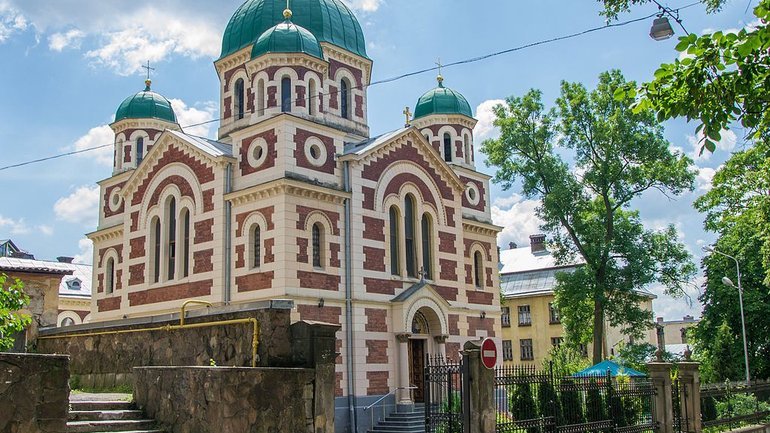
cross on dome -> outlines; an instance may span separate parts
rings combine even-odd
[[[290,0],[287,0],[286,3],[286,8],[283,13],[283,15],[286,20],[290,20],[293,15],[293,14],[290,8]]]
[[[144,65],[140,68],[146,69],[147,73],[147,77],[145,81],[146,87],[145,91],[150,91],[152,82],[150,78],[150,73],[156,69],[150,66],[150,61],[148,60],[146,65]]]
[[[436,60],[438,61],[435,63],[438,67],[438,71],[439,73],[437,77],[437,80],[439,84],[439,86],[443,86],[442,84],[444,79],[442,75],[442,71],[443,65],[442,65],[440,57]]]

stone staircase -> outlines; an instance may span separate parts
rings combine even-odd
[[[369,433],[425,433],[425,414],[424,405],[419,404],[415,406],[414,412],[408,413],[400,413],[394,412],[369,430]]]
[[[134,403],[123,401],[71,401],[67,429],[67,433],[111,433],[115,432],[130,433],[164,433],[164,431],[157,428],[154,420],[146,419],[142,411],[136,409]]]

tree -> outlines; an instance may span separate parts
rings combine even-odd
[[[767,25],[770,15],[770,0],[761,0],[753,12],[759,24],[741,30],[736,33],[718,31],[702,35],[690,34],[681,38],[676,48],[682,55],[672,63],[664,64],[655,72],[653,81],[643,84],[639,90],[629,86],[618,91],[617,98],[639,97],[637,109],[641,110],[654,109],[660,121],[680,117],[701,122],[697,129],[703,136],[701,151],[714,151],[723,131],[737,121],[749,131],[747,136],[753,138],[767,138],[770,131],[770,85],[770,30]],[[647,0],[605,0],[605,15],[614,18],[631,4],[647,2]],[[726,0],[703,0],[710,11],[718,10]]]
[[[604,4],[605,10],[601,13],[609,18],[616,19],[620,13],[629,11],[631,6],[647,3],[650,3],[654,0],[597,0]],[[720,10],[721,8],[727,0],[701,0],[706,5],[709,12],[714,12]]]
[[[485,141],[481,151],[487,155],[489,164],[497,168],[495,180],[508,190],[520,178],[524,195],[542,201],[537,211],[553,241],[554,256],[561,263],[573,262],[577,256],[585,263],[573,272],[557,274],[556,299],[569,342],[584,343],[589,329],[593,345],[593,362],[603,360],[604,321],[622,329],[624,334],[640,337],[652,324],[651,312],[640,309],[641,289],[652,283],[661,283],[670,295],[681,295],[683,284],[690,279],[695,269],[673,226],[657,231],[645,229],[637,211],[630,209],[632,200],[649,190],[676,195],[693,188],[694,175],[689,158],[671,152],[653,112],[649,110],[632,111],[631,101],[614,99],[615,90],[628,85],[619,70],[600,74],[598,88],[590,93],[582,84],[563,82],[556,107],[546,112],[539,91],[533,90],[522,97],[510,97],[506,104],[495,107],[495,125],[501,129],[501,138]],[[574,163],[572,167],[561,157],[557,144],[574,152]]]
[[[9,283],[7,274],[0,274],[0,351],[6,350],[14,346],[14,334],[22,331],[31,323],[31,318],[27,315],[19,312],[29,304],[29,298],[23,291],[23,283],[17,279],[11,280]]]

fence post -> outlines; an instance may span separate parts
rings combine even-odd
[[[699,362],[679,362],[679,377],[680,383],[687,392],[680,393],[682,397],[681,404],[683,414],[686,414],[687,419],[682,419],[682,425],[687,427],[686,433],[702,433],[701,416],[701,400],[700,391]]]
[[[672,364],[664,362],[653,362],[647,364],[651,380],[655,389],[653,420],[657,425],[656,433],[674,433],[673,398],[671,372]]]
[[[495,370],[485,368],[481,361],[480,341],[470,341],[465,343],[464,350],[468,364],[469,382],[468,392],[464,397],[470,399],[470,426],[469,433],[495,433],[496,429],[496,409],[494,396],[495,390]]]

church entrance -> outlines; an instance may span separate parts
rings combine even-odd
[[[426,351],[425,350],[426,340],[422,339],[410,339],[409,344],[410,374],[410,386],[416,387],[413,390],[413,401],[416,403],[424,403],[424,372]]]

